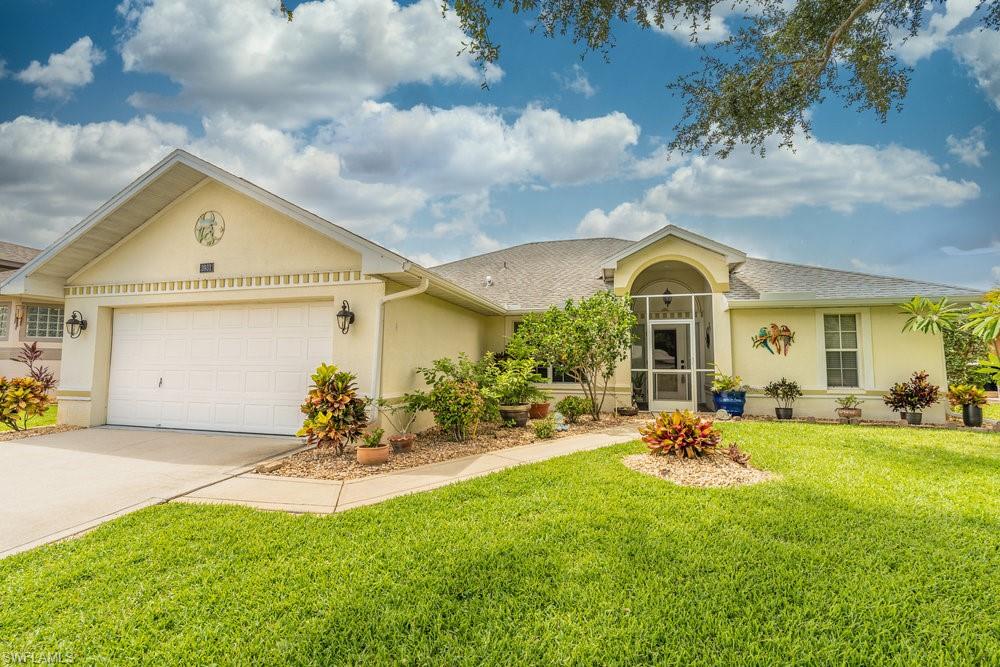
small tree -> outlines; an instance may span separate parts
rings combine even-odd
[[[577,302],[569,299],[563,308],[553,307],[544,312],[526,316],[510,342],[508,352],[513,356],[524,359],[532,358],[541,363],[550,365],[577,381],[590,403],[591,415],[596,420],[600,420],[600,409],[606,397],[607,387],[614,376],[618,363],[626,359],[633,339],[633,328],[637,321],[628,297],[618,297],[608,292],[601,292]]]
[[[30,376],[41,384],[44,392],[47,394],[55,388],[56,382],[54,374],[48,367],[38,364],[42,357],[44,352],[39,346],[37,342],[25,343],[13,360],[23,364],[28,368]]]

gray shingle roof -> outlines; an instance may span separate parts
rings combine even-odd
[[[958,297],[978,293],[975,289],[819,267],[753,258],[748,258],[745,262],[733,268],[730,273],[730,292],[727,296],[731,300],[757,300],[763,292],[780,293],[810,293],[817,299],[901,298],[908,299],[916,295],[932,297],[949,296]]]
[[[601,260],[633,243],[622,239],[599,238],[529,243],[433,267],[430,270],[480,296],[511,310],[533,310],[563,304],[567,299],[588,296],[606,288],[602,277]],[[486,284],[486,276],[492,277],[492,286]]]
[[[588,296],[607,287],[603,280],[601,266],[603,260],[631,245],[632,241],[610,238],[599,238],[529,243],[437,266],[430,270],[478,295],[510,310],[533,310],[564,303],[566,299]],[[976,294],[979,290],[905,279],[753,258],[731,268],[729,300],[756,301],[764,292],[789,297],[799,294],[802,300],[884,299],[907,299],[915,295],[956,297]],[[493,283],[487,286],[487,275]]]
[[[0,241],[0,261],[5,265],[15,265],[19,266],[24,265],[40,253],[41,250],[8,242]]]

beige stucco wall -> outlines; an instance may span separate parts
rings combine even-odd
[[[26,306],[31,305],[59,305],[34,300],[24,301],[16,297],[4,296],[0,299],[0,304],[9,307],[8,331],[6,337],[0,337],[0,375],[8,377],[19,377],[27,375],[27,368],[24,364],[14,361],[13,357],[19,353],[25,343],[37,342],[39,348],[43,349],[43,356],[38,365],[46,367],[58,378],[61,370],[62,340],[28,338],[26,334]],[[25,321],[17,322],[19,312]]]
[[[108,375],[115,307],[170,306],[298,301],[329,301],[338,309],[342,300],[349,300],[357,320],[347,335],[334,330],[330,362],[357,374],[359,387],[366,394],[371,392],[377,308],[386,287],[382,281],[361,277],[358,253],[249,198],[211,180],[183,196],[68,281],[67,286],[88,286],[87,293],[67,296],[65,311],[80,310],[89,324],[88,330],[77,340],[65,339],[59,391],[60,422],[88,426],[106,422]],[[226,231],[220,243],[207,248],[195,242],[194,222],[206,210],[219,211],[225,219]],[[238,285],[225,279],[242,276],[262,278],[259,285],[250,280]],[[199,274],[199,263],[215,262],[215,273]],[[108,287],[131,285],[128,294]],[[191,279],[204,280],[198,289],[190,288]],[[325,280],[321,274],[301,275],[313,272],[327,272]],[[147,283],[136,291],[135,283]]]
[[[361,259],[358,253],[253,200],[215,181],[207,181],[178,199],[103,256],[72,277],[68,284],[78,285],[207,277],[199,272],[200,263],[214,262],[216,276],[299,273],[308,271],[360,269]],[[225,232],[222,240],[212,247],[205,247],[194,240],[194,226],[201,214],[210,210],[221,213],[225,221]]]
[[[384,306],[384,324],[381,387],[381,397],[391,400],[417,388],[427,387],[415,368],[430,366],[433,360],[444,357],[455,358],[463,352],[475,361],[488,349],[492,330],[496,325],[496,319],[476,313],[426,294],[421,294],[387,302]],[[422,413],[413,427],[419,431],[433,424],[432,416],[428,413]],[[395,429],[384,419],[382,424],[390,433]],[[401,288],[390,284],[388,289],[390,293]]]
[[[928,370],[931,382],[946,389],[943,343],[940,337],[901,332],[905,316],[899,314],[897,306],[881,307],[735,309],[730,311],[732,326],[732,353],[735,373],[742,376],[745,382],[755,389],[784,376],[800,383],[805,394],[794,406],[796,415],[835,418],[835,399],[848,393],[858,394],[863,401],[864,416],[868,418],[899,418],[884,406],[881,397],[891,384],[905,380],[916,370]],[[827,388],[826,383],[822,320],[822,314],[835,312],[855,313],[859,323],[859,370],[861,387],[857,389]],[[765,349],[752,349],[751,337],[772,322],[790,327],[795,333],[795,342],[787,356],[772,355]],[[751,414],[773,414],[774,402],[757,391],[748,396],[747,411]],[[945,420],[946,407],[943,401],[923,412],[927,422],[940,422]]]

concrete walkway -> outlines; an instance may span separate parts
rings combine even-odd
[[[355,480],[335,481],[272,476],[249,473],[236,476],[177,498],[175,502],[214,504],[236,504],[262,509],[301,513],[328,514],[380,502],[403,495],[430,490],[449,484],[489,474],[527,463],[533,463],[577,452],[590,450],[634,440],[638,437],[635,428],[620,428],[546,441],[470,456]]]

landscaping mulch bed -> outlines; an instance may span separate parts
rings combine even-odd
[[[703,456],[694,458],[681,458],[674,456],[656,456],[649,454],[641,454],[626,456],[622,460],[625,465],[635,471],[684,486],[704,488],[713,488],[743,486],[767,481],[776,478],[772,473],[736,463],[723,453],[717,452]]]
[[[0,432],[0,442],[16,440],[20,440],[31,437],[76,430],[82,427],[67,425],[53,425],[33,428],[21,431],[4,431]]]
[[[489,424],[481,425],[477,436],[462,442],[453,442],[436,427],[419,434],[411,452],[398,454],[391,452],[387,464],[375,466],[357,464],[353,447],[340,457],[331,452],[309,449],[290,456],[279,468],[267,471],[269,475],[334,480],[347,480],[371,476],[467,456],[486,453],[538,442],[531,428],[507,428]],[[606,415],[601,421],[595,422],[585,416],[577,424],[571,424],[568,431],[558,432],[551,442],[568,436],[626,428],[638,431],[638,426],[649,420],[648,413],[630,417]]]

